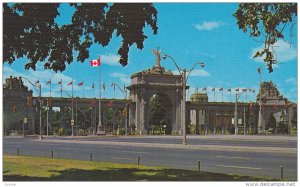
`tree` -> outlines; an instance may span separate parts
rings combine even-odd
[[[238,9],[233,15],[236,19],[239,27],[245,34],[249,29],[250,37],[257,38],[257,39],[262,37],[262,40],[264,44],[264,48],[256,52],[253,58],[264,56],[264,60],[267,64],[270,74],[273,70],[273,65],[277,63],[276,60],[276,53],[274,49],[274,44],[280,39],[285,39],[284,32],[288,25],[291,33],[296,20],[295,16],[297,16],[297,3],[240,3]]]
[[[269,130],[271,130],[273,134],[276,130],[276,120],[272,112],[271,112],[270,116],[266,125],[266,129]]]
[[[72,3],[69,5],[75,8],[71,23],[67,23],[59,26],[55,19],[60,15],[58,9],[61,3],[17,3],[13,4],[3,3],[3,63],[12,63],[18,58],[27,57],[30,61],[25,65],[25,69],[31,69],[35,70],[37,61],[44,62],[44,68],[56,71],[64,71],[67,64],[73,63],[73,53],[78,51],[77,61],[84,62],[89,56],[89,48],[93,43],[107,46],[112,38],[113,33],[122,38],[122,43],[118,51],[120,58],[119,63],[126,67],[128,60],[129,47],[136,43],[137,49],[142,49],[144,40],[148,37],[142,32],[146,24],[150,26],[154,34],[157,34],[157,12],[152,3],[116,3],[109,5],[106,3]]]
[[[151,127],[154,128],[160,128],[161,122],[163,119],[164,121],[165,114],[165,110],[163,97],[158,94],[156,94],[150,99],[149,114],[149,122]]]

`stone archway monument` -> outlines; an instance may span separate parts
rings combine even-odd
[[[152,52],[156,57],[156,64],[150,69],[144,70],[135,74],[131,75],[131,85],[127,87],[130,91],[130,98],[132,102],[129,107],[129,128],[136,131],[137,134],[143,135],[148,134],[150,129],[149,124],[149,103],[150,99],[153,95],[158,94],[163,95],[164,99],[166,99],[166,116],[166,120],[171,129],[172,134],[181,134],[181,114],[182,90],[181,75],[174,75],[170,70],[166,71],[164,67],[161,66],[160,61],[160,51],[158,47],[156,50],[152,50]]]

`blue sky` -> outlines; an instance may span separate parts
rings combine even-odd
[[[246,34],[239,30],[235,20],[232,15],[237,8],[238,4],[234,3],[154,3],[158,13],[158,35],[153,35],[149,27],[145,27],[144,31],[148,37],[145,41],[143,50],[137,49],[135,45],[130,48],[129,57],[129,63],[125,68],[117,63],[118,59],[117,52],[122,40],[114,36],[109,45],[104,48],[99,45],[93,45],[90,49],[90,58],[83,63],[74,61],[71,65],[68,65],[65,71],[61,73],[56,73],[52,71],[43,69],[42,63],[39,64],[36,71],[29,70],[29,71],[24,70],[24,65],[27,60],[26,58],[19,59],[11,65],[3,64],[3,79],[11,75],[18,76],[25,76],[34,82],[39,78],[42,83],[42,88],[43,96],[49,96],[49,87],[44,84],[52,77],[52,96],[60,96],[58,81],[63,78],[63,89],[71,92],[71,87],[66,85],[74,78],[74,95],[82,97],[82,87],[76,85],[84,80],[85,97],[93,97],[98,95],[98,75],[97,68],[91,68],[89,65],[89,60],[98,58],[101,55],[101,79],[106,85],[105,93],[102,89],[102,96],[109,98],[122,98],[122,93],[118,90],[114,91],[110,86],[112,82],[116,83],[122,87],[130,85],[130,75],[137,72],[150,68],[155,64],[155,57],[150,50],[155,49],[159,46],[163,53],[166,53],[174,58],[180,67],[191,68],[193,64],[200,61],[205,63],[203,70],[199,67],[192,73],[188,80],[188,85],[191,87],[188,94],[193,94],[197,86],[200,92],[203,87],[207,87],[210,102],[214,100],[214,95],[211,89],[215,86],[217,90],[223,86],[224,88],[224,101],[229,101],[229,92],[225,91],[229,88],[248,88],[257,90],[255,94],[248,93],[248,100],[254,101],[259,85],[259,76],[257,72],[257,67],[262,66],[262,77],[263,81],[273,81],[277,86],[281,94],[291,100],[297,103],[297,38],[298,34],[295,25],[292,48],[285,41],[278,41],[276,49],[278,61],[281,61],[274,69],[274,73],[269,73],[261,59],[253,59],[252,57],[255,50],[262,47],[262,43],[256,42]],[[56,19],[60,24],[70,22],[73,9],[64,4],[60,8],[61,16]],[[176,72],[176,68],[172,61],[168,59],[160,63],[166,68]],[[216,91],[216,101],[221,101],[221,91]],[[94,91],[91,86],[94,82],[96,86]],[[241,96],[241,100],[245,101],[245,96]],[[234,98],[234,90],[231,97]],[[38,95],[35,91],[33,95]],[[67,97],[66,93],[62,94]]]

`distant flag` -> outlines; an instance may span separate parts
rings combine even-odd
[[[51,84],[51,78],[47,83],[46,81],[46,85]]]
[[[215,87],[211,90],[214,91],[215,91]]]
[[[58,84],[62,84],[62,80],[57,83]]]
[[[111,100],[107,105],[107,107],[112,107],[113,106],[113,102]]]
[[[261,68],[260,66],[257,70],[260,75],[261,73]]]
[[[247,89],[242,89],[243,92],[247,92]]]
[[[253,89],[252,92],[255,93],[255,89]]]
[[[103,83],[103,89],[105,92],[105,83]]]
[[[231,88],[230,88],[226,91],[231,91]]]
[[[89,108],[91,108],[93,104],[94,105],[95,104],[95,100],[93,100],[89,102]]]
[[[78,86],[82,86],[84,83],[84,81],[83,81],[79,83]]]
[[[223,87],[219,89],[219,91],[223,91]]]
[[[73,81],[69,82],[71,83],[68,83],[67,87],[68,86],[73,84]]]
[[[251,101],[249,104],[249,107],[251,110],[253,105]]]
[[[239,88],[238,88],[234,91],[239,91]]]
[[[35,84],[35,85],[38,84],[39,84],[39,79],[38,79]]]
[[[202,91],[206,91],[207,90],[205,86],[202,90]]]
[[[94,88],[94,82],[92,85],[92,88]]]
[[[198,93],[198,85],[195,89],[195,93]]]
[[[113,86],[115,92],[115,84],[113,83],[110,85]]]
[[[100,66],[100,59],[96,59],[98,60],[92,60],[91,59],[90,64],[92,67],[96,67]]]

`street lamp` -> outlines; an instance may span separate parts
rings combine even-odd
[[[237,106],[238,100],[240,97],[244,92],[239,93],[241,94],[237,93],[236,94],[236,100],[235,104],[234,117],[235,132],[235,136],[236,135],[238,134],[237,121],[237,116],[238,118],[237,113]],[[245,112],[245,107],[244,109],[244,114]]]
[[[20,77],[22,80],[22,78],[28,81],[34,88],[38,93],[39,95],[39,107],[40,123],[40,135],[39,139],[42,140],[43,136],[42,138],[42,114],[41,110],[42,106],[41,97],[41,85],[39,82],[39,86],[34,85],[30,80],[24,77]],[[37,88],[38,86],[39,90]]]
[[[206,65],[202,62],[196,62],[190,70],[186,70],[186,68],[183,69],[179,68],[179,67],[175,61],[172,57],[166,54],[164,54],[162,58],[165,60],[167,57],[171,59],[174,63],[179,72],[182,77],[182,90],[183,88],[182,95],[183,95],[182,100],[182,128],[183,140],[183,144],[185,145],[187,144],[186,135],[186,99],[186,87],[187,81],[191,72],[195,69],[196,65],[200,65],[201,69],[202,68]],[[188,74],[186,77],[186,73],[188,72]]]
[[[68,93],[66,94],[70,97],[72,97],[72,104],[71,117],[72,117],[71,122],[72,132],[72,136],[74,136],[74,119],[73,115],[74,117],[73,112],[73,94],[72,96],[65,90],[64,89],[65,93]],[[47,127],[47,132],[48,130],[48,126]],[[48,125],[48,121],[47,124]]]
[[[111,87],[116,86],[117,86],[119,90],[120,90],[124,97],[126,101],[127,98],[127,92],[126,91],[121,89],[121,88],[118,84],[114,83],[113,84],[112,82]],[[126,113],[125,128],[125,136],[129,135],[128,134],[127,126],[128,122],[127,115],[127,104],[125,101],[125,109]]]

